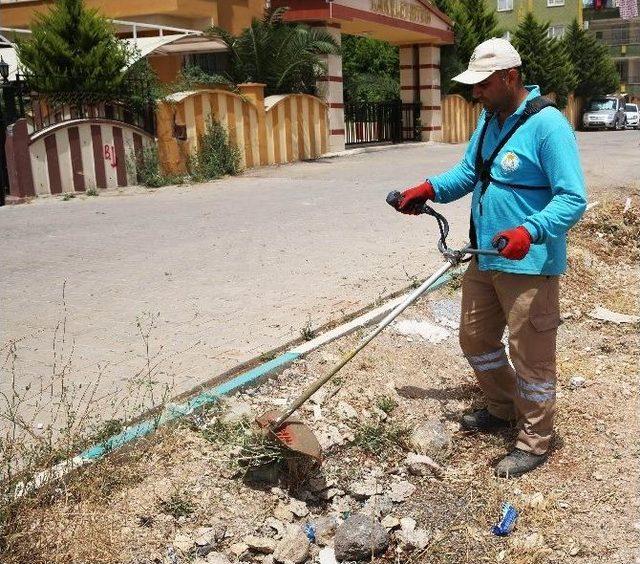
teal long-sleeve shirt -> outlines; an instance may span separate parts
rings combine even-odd
[[[520,262],[501,257],[479,256],[479,270],[495,270],[513,273],[555,275],[564,273],[566,269],[566,233],[580,218],[587,207],[585,184],[574,131],[562,113],[553,107],[547,107],[528,119],[514,134],[497,155],[491,168],[492,181],[481,197],[481,182],[476,179],[475,160],[481,131],[488,114],[483,112],[463,158],[457,165],[448,171],[430,178],[436,195],[435,202],[448,203],[473,192],[471,210],[479,248],[490,248],[493,237],[501,231],[523,225],[532,236],[533,243],[528,254]],[[524,110],[526,102],[540,94],[539,86],[527,86],[528,97],[500,128],[496,115],[492,117],[486,132],[482,149],[483,159],[487,159]],[[548,189],[526,189],[513,185],[539,187],[547,185]]]

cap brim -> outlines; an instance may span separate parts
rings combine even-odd
[[[481,71],[467,70],[452,78],[453,81],[459,82],[465,84],[476,84],[486,79],[496,71],[491,70],[487,71]]]

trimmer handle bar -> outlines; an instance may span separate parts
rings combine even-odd
[[[467,262],[472,256],[465,257],[465,255],[478,255],[499,256],[501,251],[506,247],[508,240],[503,237],[498,238],[494,245],[496,250],[490,249],[477,249],[466,246],[458,250],[454,250],[447,248],[446,239],[449,233],[449,224],[447,220],[443,215],[435,211],[430,205],[426,204],[414,209],[416,215],[425,214],[430,215],[436,219],[440,233],[440,237],[438,241],[438,249],[444,256],[457,262]],[[386,202],[398,211],[402,194],[398,191],[391,191],[386,198]]]

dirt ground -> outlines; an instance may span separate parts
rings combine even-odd
[[[323,465],[310,481],[278,473],[279,455],[252,441],[248,421],[264,410],[276,409],[297,395],[305,384],[326,371],[357,342],[362,333],[353,334],[315,351],[278,375],[223,404],[159,432],[127,451],[112,453],[102,461],[31,496],[3,507],[0,561],[8,563],[88,563],[217,562],[211,554],[224,553],[231,562],[273,562],[273,545],[281,542],[286,526],[302,526],[326,515],[341,520],[361,510],[380,517],[412,518],[427,535],[427,543],[406,544],[389,518],[390,542],[387,552],[369,561],[396,563],[563,562],[621,564],[640,562],[639,539],[638,456],[640,452],[637,393],[639,340],[637,323],[619,324],[592,319],[588,314],[599,305],[621,313],[639,315],[640,202],[636,197],[625,212],[625,198],[618,197],[593,208],[570,237],[570,269],[562,284],[562,315],[558,353],[557,435],[550,461],[528,476],[513,480],[495,479],[492,466],[511,447],[516,431],[481,436],[462,433],[457,423],[462,413],[483,403],[473,376],[457,345],[456,326],[460,296],[459,280],[423,299],[403,315],[403,320],[428,321],[434,329],[433,341],[387,329],[301,411],[325,448]],[[405,459],[416,447],[413,431],[426,425],[436,431],[423,449],[443,470],[414,473]],[[505,500],[519,509],[515,532],[504,538],[490,533]],[[383,498],[409,482],[415,487],[408,496],[385,505]],[[253,463],[261,456],[277,462],[257,470],[241,466],[243,456]],[[358,494],[358,482],[374,483],[380,495]],[[216,549],[208,556],[198,557],[198,536]],[[319,562],[320,546],[311,542],[307,562]],[[263,539],[266,549],[249,548],[249,535]],[[248,406],[247,421],[231,417]]]

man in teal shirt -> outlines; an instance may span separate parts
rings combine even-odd
[[[398,208],[403,213],[416,213],[427,200],[443,203],[454,201],[472,192],[470,237],[474,247],[489,248],[502,238],[500,256],[480,256],[472,260],[463,278],[460,344],[486,397],[488,407],[462,417],[462,428],[471,431],[493,431],[517,423],[519,430],[515,448],[496,465],[496,476],[516,477],[534,469],[546,460],[553,435],[556,380],[556,337],[559,324],[559,275],[566,271],[566,233],[579,219],[586,208],[585,186],[574,132],[561,112],[541,98],[539,86],[523,86],[520,56],[507,40],[493,38],[479,45],[473,53],[467,70],[452,80],[473,85],[473,96],[485,106],[463,158],[454,168],[402,193]],[[508,327],[509,357],[502,342],[504,329]]]

